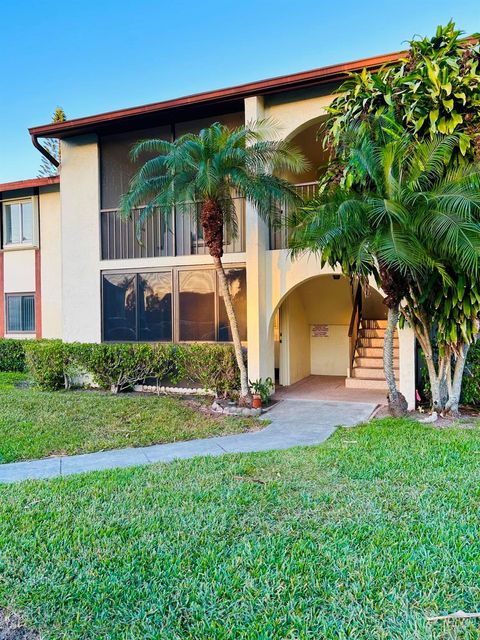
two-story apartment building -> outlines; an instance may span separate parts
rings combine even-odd
[[[149,137],[173,138],[218,121],[234,126],[267,117],[277,122],[282,136],[298,145],[311,162],[311,169],[294,179],[303,194],[313,194],[318,176],[327,159],[316,133],[328,107],[347,71],[376,67],[398,58],[398,54],[383,56],[118,111],[31,128],[33,144],[42,151],[42,138],[61,139],[60,179],[30,181],[1,186],[3,214],[0,325],[3,334],[60,337],[67,341],[229,341],[229,329],[211,260],[202,241],[195,204],[189,217],[173,211],[168,221],[159,215],[148,220],[141,245],[135,239],[134,222],[121,222],[115,212],[136,168],[128,156],[132,142]],[[381,344],[386,311],[373,282],[368,293],[355,291],[348,280],[309,255],[292,261],[288,251],[286,230],[270,230],[250,202],[237,200],[239,231],[237,238],[227,238],[224,261],[227,267],[243,339],[248,347],[249,378],[276,376],[281,385],[290,385],[310,375],[344,377],[347,388],[386,389],[381,366]],[[398,331],[397,367],[401,389],[413,407],[415,346],[411,330]]]

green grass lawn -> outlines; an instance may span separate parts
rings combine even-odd
[[[51,455],[82,453],[122,447],[147,445],[242,432],[257,426],[259,422],[251,419],[210,416],[192,408],[179,398],[122,394],[117,396],[95,392],[44,392],[30,388],[19,388],[15,385],[26,380],[22,374],[4,374],[0,375],[0,463],[46,457]]]
[[[280,452],[204,458],[161,465],[0,487],[0,605],[20,613],[29,625],[41,629],[44,639],[193,640],[247,640],[312,639],[351,640],[479,639],[480,621],[468,620],[435,624],[425,621],[428,616],[460,610],[480,610],[480,429],[441,429],[388,418],[358,429],[341,429],[323,445]]]

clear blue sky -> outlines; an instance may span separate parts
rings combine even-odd
[[[445,23],[452,17],[460,28],[469,33],[480,31],[480,0],[346,0],[334,2],[323,0],[168,0],[70,0],[60,3],[43,0],[0,0],[0,21],[2,28],[0,67],[2,86],[0,104],[0,182],[36,176],[41,155],[31,146],[27,127],[49,122],[56,105],[62,106],[70,118],[141,104],[398,50],[415,34],[430,35],[438,23]]]

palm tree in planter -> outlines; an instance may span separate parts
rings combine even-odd
[[[297,212],[292,239],[292,253],[312,251],[321,255],[322,262],[341,267],[345,274],[366,281],[373,275],[386,295],[384,301],[388,309],[388,319],[384,347],[384,372],[388,387],[390,411],[396,415],[406,411],[407,406],[404,396],[397,390],[393,365],[393,337],[401,314],[411,325],[426,355],[435,409],[446,404],[437,400],[439,383],[431,361],[432,348],[428,337],[432,324],[427,324],[441,304],[444,292],[455,288],[454,274],[462,273],[475,280],[480,264],[480,168],[474,165],[448,167],[459,145],[459,136],[436,136],[431,140],[419,143],[395,127],[393,122],[388,130],[381,119],[372,126],[354,127],[349,138],[349,163],[358,176],[354,187],[336,185],[324,191],[317,201]],[[440,327],[447,327],[453,336],[452,318],[440,317],[437,321]],[[458,317],[476,327],[476,310],[467,318],[461,309]],[[446,353],[463,352],[463,346],[458,339]],[[433,287],[431,307],[425,292]],[[453,383],[447,379],[445,385],[451,387]]]
[[[249,126],[242,126],[232,129],[220,123],[215,123],[196,134],[188,133],[175,140],[151,139],[140,141],[133,146],[131,155],[134,162],[146,155],[153,156],[144,163],[131,180],[129,191],[121,199],[120,216],[127,218],[141,207],[137,230],[138,236],[146,220],[158,211],[168,216],[173,206],[186,215],[191,215],[191,203],[198,203],[200,207],[200,220],[204,240],[214,263],[230,326],[241,383],[240,403],[246,403],[250,397],[247,371],[243,356],[237,321],[222,260],[225,232],[231,237],[236,237],[238,223],[234,201],[234,197],[242,197],[254,204],[260,216],[275,223],[279,218],[283,206],[294,207],[301,203],[293,184],[278,176],[285,172],[298,173],[306,169],[307,163],[300,151],[287,142],[277,139],[275,128],[272,122],[264,120]]]

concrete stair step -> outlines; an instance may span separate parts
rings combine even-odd
[[[347,378],[345,381],[346,388],[359,389],[363,389],[382,390],[387,391],[387,385],[384,380],[372,379],[351,378]]]
[[[383,347],[367,347],[359,346],[356,351],[356,356],[364,358],[383,358]],[[394,359],[398,359],[399,355],[399,349],[395,347],[393,352],[394,356]]]
[[[384,342],[384,338],[374,337],[360,337],[358,343],[358,347],[361,348],[373,347],[378,348],[383,347]],[[398,338],[394,338],[394,348],[398,349]]]
[[[362,319],[361,323],[361,327],[363,328],[372,329],[376,329],[380,328],[385,329],[387,325],[387,320],[385,319]]]
[[[383,358],[383,354],[381,354],[382,357],[362,356],[356,355],[354,365],[356,367],[379,368],[383,368]],[[399,365],[399,359],[394,357],[394,368],[398,369]]]
[[[376,328],[360,328],[358,333],[359,337],[376,338],[383,338],[385,334],[385,330],[380,328],[374,329]]]
[[[383,368],[359,367],[354,366],[352,373],[352,377],[356,378],[371,379],[385,379],[384,374]],[[396,377],[398,377],[398,370],[397,373]]]

